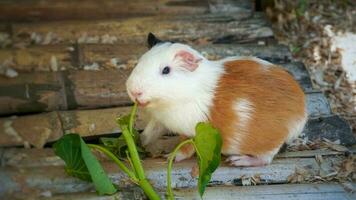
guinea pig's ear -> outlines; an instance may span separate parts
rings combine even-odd
[[[150,32],[148,35],[147,40],[148,45],[149,49],[150,49],[157,44],[163,42],[155,36],[155,35]]]
[[[195,69],[199,66],[199,62],[203,59],[197,57],[192,53],[188,51],[184,50],[180,50],[182,51],[177,52],[175,56],[175,59],[179,59],[183,62],[182,63],[181,67],[183,67],[187,69],[192,72],[192,71],[197,70]]]

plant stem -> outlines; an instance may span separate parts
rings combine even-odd
[[[135,118],[137,110],[137,103],[135,103],[132,108],[130,115],[129,123],[129,127],[128,128],[130,133],[133,134],[133,128],[135,120]]]
[[[173,200],[174,198],[174,196],[171,185],[171,175],[173,160],[175,158],[176,154],[181,147],[189,143],[191,143],[195,146],[193,139],[189,139],[180,143],[174,150],[169,157],[169,161],[167,171],[167,189],[166,194],[167,192],[167,197],[169,200]]]
[[[123,172],[124,172],[136,183],[140,182],[139,181],[137,177],[135,176],[134,172],[133,172],[126,167],[114,154],[105,148],[101,146],[93,144],[88,144],[89,147],[100,151],[113,160]]]
[[[201,155],[193,139],[192,145],[193,145],[198,158],[199,160],[201,157]]]
[[[157,194],[152,186],[148,181],[147,179],[143,179],[139,181],[139,184],[141,188],[142,188],[144,192],[150,200],[160,200],[160,198],[158,194]]]
[[[139,180],[139,184],[144,191],[147,196],[152,200],[160,199],[160,198],[146,178],[144,172],[136,146],[131,134],[128,129],[129,128],[125,125],[121,127],[122,133],[127,144],[132,163],[136,174]]]
[[[139,179],[145,179],[144,171],[140,161],[140,158],[138,153],[136,147],[135,143],[132,137],[127,128],[127,126],[122,126],[122,133],[127,144],[130,156],[136,173]]]
[[[125,151],[127,159],[127,160],[131,167],[134,171],[133,171],[135,175],[136,178],[137,176],[137,174],[135,170],[134,166],[130,157],[129,154],[128,150]]]

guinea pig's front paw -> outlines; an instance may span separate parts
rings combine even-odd
[[[145,134],[141,134],[140,137],[140,139],[142,146],[147,146],[151,141],[150,137],[149,137]]]

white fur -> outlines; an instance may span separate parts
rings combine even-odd
[[[141,141],[143,146],[145,146],[154,141],[164,134],[166,131],[166,129],[157,121],[153,119],[151,119],[146,126],[144,130],[140,136]]]
[[[279,146],[274,149],[262,155],[258,156],[261,159],[267,164],[271,163],[274,157],[279,151],[281,146]]]
[[[234,107],[234,111],[235,110],[239,119],[239,123],[238,125],[240,129],[246,129],[254,111],[254,108],[251,102],[247,99],[240,99],[235,103]]]
[[[209,112],[209,107],[211,106],[215,88],[220,77],[224,71],[224,67],[220,63],[212,62],[206,59],[197,52],[186,45],[175,43],[176,44],[165,43],[154,47],[143,55],[134,69],[127,82],[127,89],[130,90],[140,89],[143,93],[139,100],[151,102],[144,108],[154,120],[158,121],[172,132],[185,135],[191,137],[195,135],[195,125],[199,122],[208,120]],[[181,49],[191,53],[196,57],[201,59],[199,66],[195,71],[191,72],[179,66],[179,61],[175,61],[174,57]],[[171,72],[167,75],[162,75],[161,70],[166,66],[171,66]]]
[[[297,119],[293,119],[289,124],[288,128],[289,132],[288,137],[286,143],[289,144],[293,142],[293,140],[297,138],[302,132],[308,119],[307,109],[305,108],[304,116],[302,116]]]
[[[260,63],[261,68],[264,69],[264,70],[269,68],[270,67],[274,66],[275,65],[269,62],[256,57],[250,56],[231,56],[233,57],[228,57],[221,60],[216,61],[222,63],[223,63],[236,60],[249,60],[257,62],[259,65]]]
[[[238,136],[230,138],[230,142],[231,142],[230,148],[225,151],[224,154],[236,154],[236,152],[239,152],[238,147],[239,149],[239,144],[243,142],[243,137],[240,137],[248,133],[248,131],[249,123],[255,110],[253,106],[252,102],[247,99],[239,99],[234,103],[233,108],[236,113],[237,118],[240,119],[237,121],[236,128],[236,134],[238,134]]]

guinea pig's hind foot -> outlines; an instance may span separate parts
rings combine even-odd
[[[182,146],[177,152],[174,159],[175,162],[179,162],[183,160],[187,159],[193,156],[195,152],[195,150],[193,146],[194,145],[189,144],[185,144],[187,145]],[[171,153],[169,154],[164,155],[165,158],[169,159],[172,155]]]
[[[248,167],[248,166],[252,167],[263,166],[269,164],[269,159],[263,159],[265,158],[251,156],[245,155],[230,155],[226,160],[226,162],[230,163],[230,165],[240,167]]]

